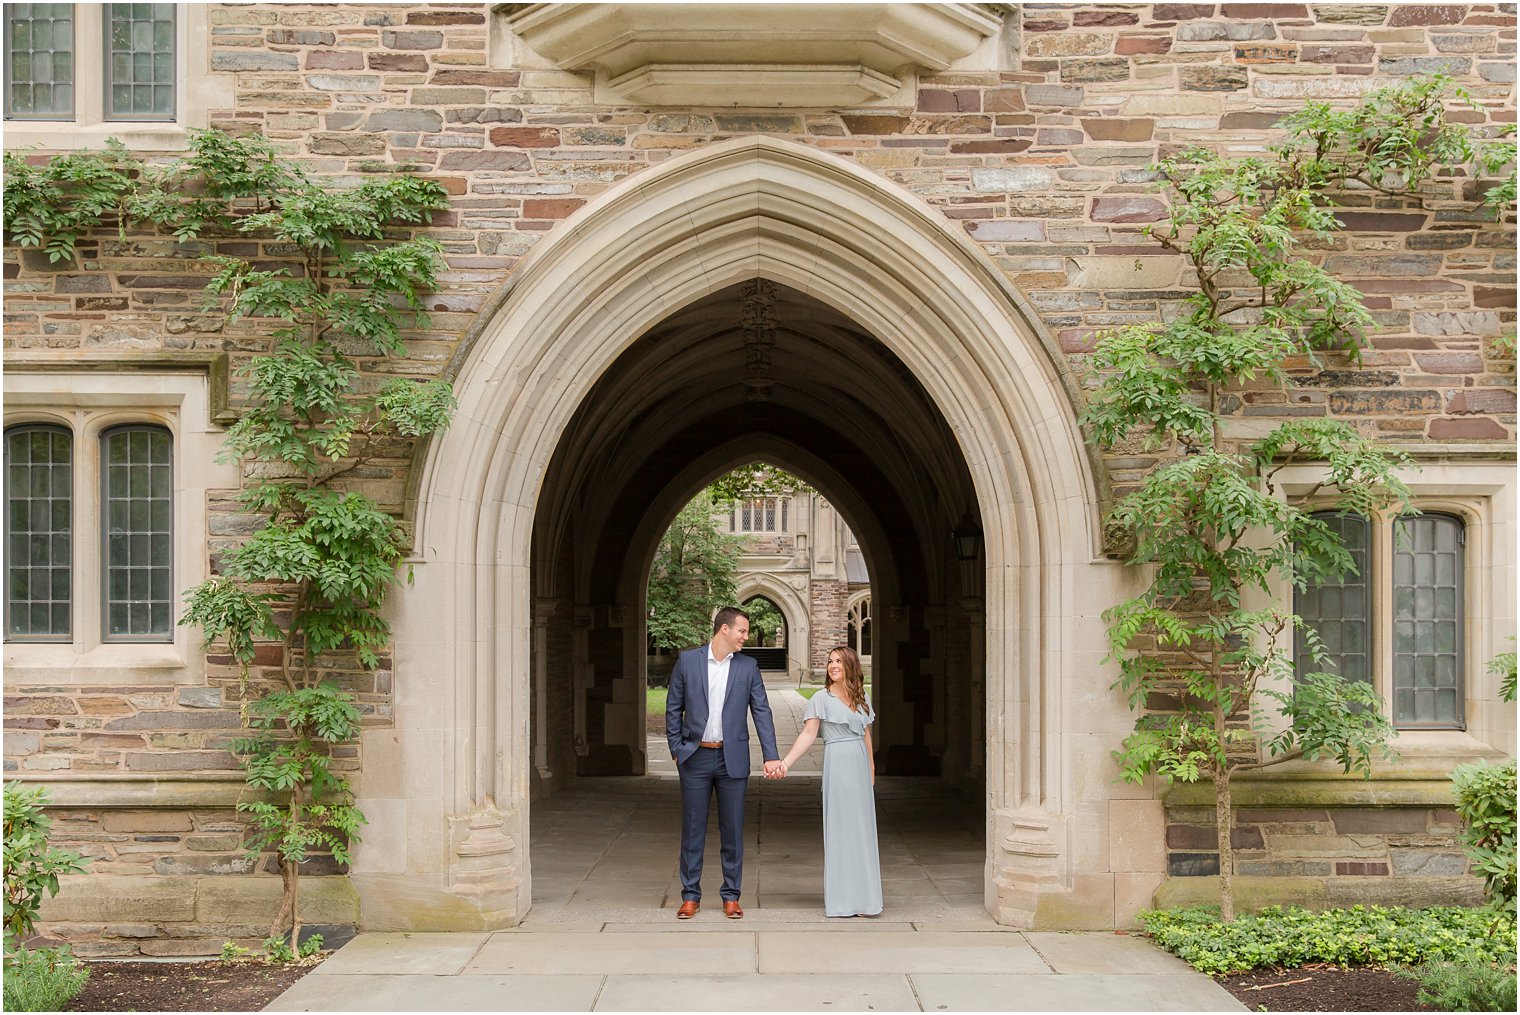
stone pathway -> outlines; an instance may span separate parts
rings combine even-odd
[[[876,787],[885,912],[876,919],[831,920],[823,916],[819,746],[782,781],[753,778],[746,798],[744,920],[726,921],[717,905],[719,866],[716,818],[710,827],[703,883],[710,906],[684,924],[673,919],[678,904],[679,787],[663,738],[651,738],[652,774],[645,778],[578,779],[572,789],[532,804],[533,907],[521,927],[492,933],[361,934],[268,1006],[271,1011],[1114,1011],[1245,1010],[1217,984],[1139,938],[1112,934],[1023,933],[996,926],[982,904],[985,825],[980,795],[958,796],[933,779],[882,778]],[[769,689],[782,754],[795,737],[806,702],[784,683]]]
[[[488,933],[360,935],[274,1001],[270,1011],[1122,1011],[1245,1011],[1244,1007],[1213,981],[1140,939],[1110,934],[1023,933],[1000,929],[956,930],[930,925],[852,921],[817,927],[757,927],[704,914],[685,925],[550,926]]]
[[[532,907],[524,926],[552,923],[666,923],[681,900],[677,866],[680,826],[679,782],[664,738],[650,737],[651,776],[644,778],[581,778],[572,788],[531,805]],[[984,908],[985,820],[980,795],[949,793],[937,779],[883,777],[877,784],[878,837],[886,915],[897,921],[950,920],[993,926]],[[815,744],[783,781],[762,779],[758,740],[752,736],[752,775],[746,798],[743,903],[751,919],[765,922],[822,923],[821,743]],[[783,755],[795,740],[808,702],[783,678],[767,687]],[[716,813],[709,823],[703,885],[708,901],[716,901],[721,874]]]

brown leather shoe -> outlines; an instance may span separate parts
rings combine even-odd
[[[682,903],[677,912],[677,918],[683,920],[691,919],[696,915],[699,909],[699,902],[696,900],[687,900]]]
[[[736,900],[725,900],[723,904],[724,916],[730,919],[742,919],[744,914],[742,909]]]

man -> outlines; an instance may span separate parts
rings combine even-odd
[[[678,767],[682,797],[682,839],[680,861],[683,901],[677,913],[678,919],[691,919],[699,909],[704,849],[710,800],[717,793],[723,879],[721,890],[724,913],[730,919],[743,918],[739,901],[742,873],[744,798],[750,767],[747,710],[752,714],[761,744],[766,777],[777,778],[781,773],[772,716],[757,663],[747,656],[738,655],[749,634],[749,615],[735,607],[724,607],[713,620],[713,638],[708,645],[682,652],[672,672],[667,695],[666,725],[670,749]]]

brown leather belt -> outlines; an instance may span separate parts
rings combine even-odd
[[[699,742],[699,747],[703,748],[716,749],[723,747],[723,742],[719,741],[720,742]]]

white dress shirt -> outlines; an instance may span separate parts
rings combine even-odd
[[[725,699],[731,662],[733,657],[732,653],[720,661],[716,657],[712,644],[709,642],[707,657],[709,715],[701,738],[702,742],[719,742],[723,740],[722,723],[722,710]]]

